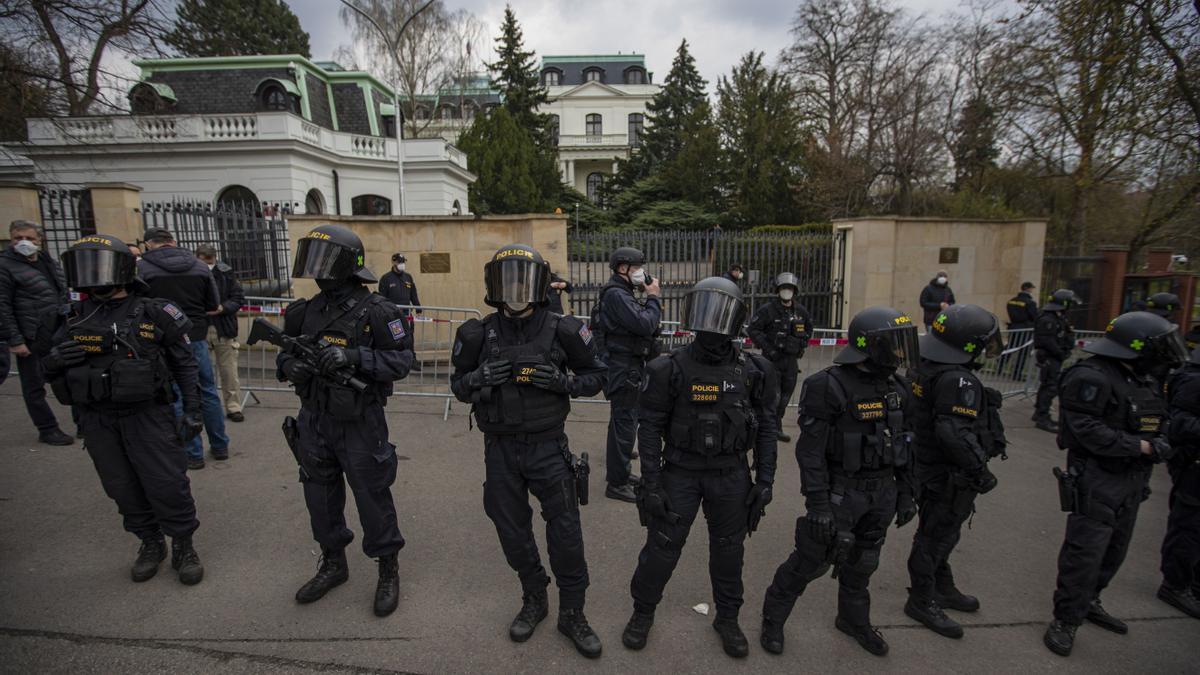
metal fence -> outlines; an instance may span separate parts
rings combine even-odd
[[[282,214],[253,203],[240,204],[223,202],[213,204],[206,202],[179,201],[146,204],[141,211],[146,228],[162,227],[170,231],[181,248],[192,249],[202,244],[215,246],[220,260],[232,268],[232,274],[250,294],[262,296],[277,296],[286,294],[291,285],[288,229]]]
[[[745,277],[740,284],[753,312],[758,303],[774,297],[771,286],[778,273],[789,272],[796,274],[800,282],[798,298],[810,311],[817,326],[835,326],[841,323],[843,270],[839,261],[844,260],[844,235],[829,228],[806,231],[759,232],[687,231],[574,232],[569,239],[569,279],[573,285],[570,311],[586,318],[597,300],[598,292],[611,275],[608,263],[612,251],[621,246],[634,246],[646,255],[648,272],[661,281],[665,320],[678,320],[683,295],[700,279],[723,273],[734,262],[745,267]]]
[[[44,249],[53,259],[58,260],[63,252],[72,244],[83,236],[96,234],[97,230],[90,189],[68,189],[42,188],[38,190],[41,221],[45,235],[43,245]]]

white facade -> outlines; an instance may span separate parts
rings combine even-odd
[[[69,187],[100,182],[121,182],[141,186],[143,203],[188,199],[215,202],[224,190],[234,186],[248,188],[260,201],[305,214],[307,201],[326,213],[352,214],[354,197],[373,194],[390,200],[392,213],[398,212],[399,183],[394,139],[328,130],[288,111],[232,114],[91,117],[28,120],[29,142],[10,146],[34,162],[36,183]],[[442,139],[405,140],[405,215],[443,215],[468,212],[467,187],[475,178],[467,169],[466,155]]]

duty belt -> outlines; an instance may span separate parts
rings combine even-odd
[[[864,472],[853,477],[837,473],[832,473],[831,478],[833,483],[846,488],[862,491],[872,492],[881,489],[892,476],[892,469],[882,471]]]
[[[691,477],[704,477],[733,474],[748,470],[748,465],[744,460],[744,455],[743,460],[727,467],[715,467],[700,469],[687,468],[675,463],[668,461],[665,462],[664,470],[668,469],[672,472],[681,475]]]

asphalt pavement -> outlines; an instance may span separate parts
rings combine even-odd
[[[317,603],[299,607],[292,594],[315,571],[319,549],[312,540],[294,465],[279,430],[281,419],[296,409],[293,396],[265,393],[240,424],[228,423],[233,457],[190,474],[202,526],[194,538],[207,575],[198,587],[181,586],[167,564],[152,581],[134,585],[127,574],[139,542],[125,531],[81,444],[66,448],[40,445],[27,418],[14,375],[0,389],[0,672],[206,673],[223,672],[537,673],[646,672],[1030,672],[1060,670],[1096,672],[1196,672],[1200,625],[1155,598],[1169,484],[1165,470],[1157,470],[1125,565],[1103,597],[1109,612],[1130,622],[1130,634],[1121,637],[1084,624],[1069,660],[1053,655],[1042,645],[1066,515],[1059,512],[1051,467],[1064,459],[1050,435],[1032,428],[1028,402],[1010,401],[1004,413],[1011,443],[1008,462],[992,462],[1001,485],[984,497],[952,560],[960,588],[981,598],[979,613],[954,616],[967,627],[962,641],[938,637],[905,616],[906,560],[914,525],[890,530],[879,570],[872,579],[873,619],[892,646],[887,658],[873,657],[835,629],[836,581],[816,580],[800,600],[786,628],[787,652],[774,657],[758,647],[759,609],[775,568],[791,552],[795,520],[803,511],[792,447],[783,447],[773,503],[747,547],[742,625],[752,644],[750,657],[736,662],[723,654],[709,618],[695,608],[712,600],[707,574],[707,535],[698,521],[664,598],[646,649],[638,654],[622,647],[619,634],[631,610],[629,583],[644,536],[633,506],[603,498],[606,405],[578,404],[568,424],[573,450],[590,452],[592,503],[582,508],[591,583],[586,613],[605,645],[602,659],[587,661],[554,629],[554,609],[529,642],[517,645],[507,639],[507,626],[520,604],[520,590],[482,508],[482,434],[469,426],[466,406],[455,403],[446,422],[438,399],[398,398],[388,404],[388,421],[402,461],[393,490],[407,547],[400,552],[401,600],[398,612],[381,620],[370,612],[377,565],[352,544],[350,580]],[[352,501],[347,518],[359,532]]]

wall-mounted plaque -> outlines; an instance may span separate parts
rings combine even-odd
[[[451,272],[450,253],[420,253],[420,269],[421,273],[431,273],[438,274]]]
[[[955,247],[944,247],[939,249],[939,264],[957,264],[959,260],[959,248]]]

